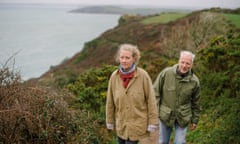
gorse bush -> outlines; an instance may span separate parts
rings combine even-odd
[[[188,137],[191,142],[195,144],[198,143],[200,144],[205,143],[211,144],[222,143],[239,143],[240,139],[239,137],[240,133],[238,128],[240,125],[239,119],[240,115],[240,95],[239,91],[240,87],[240,61],[238,60],[240,56],[240,47],[239,43],[240,39],[240,33],[234,33],[230,31],[227,36],[220,36],[213,38],[208,48],[203,49],[198,53],[199,61],[196,66],[200,72],[200,76],[202,88],[202,106],[203,110],[199,124],[197,129],[193,132],[188,134]]]
[[[201,62],[206,68],[205,67],[205,72],[210,72],[208,77],[203,77],[203,81],[211,85],[208,85],[208,88],[212,88],[213,89],[215,94],[214,96],[219,96],[223,91],[224,90],[230,90],[229,98],[230,97],[237,97],[240,85],[240,78],[239,80],[240,75],[239,70],[240,72],[240,61],[238,60],[240,56],[240,48],[239,44],[240,38],[240,34],[235,33],[231,33],[226,37],[222,37],[224,36],[219,37],[213,41],[212,40],[211,46],[207,48],[200,51],[200,56]]]
[[[82,110],[86,110],[90,112],[92,114],[97,116],[96,119],[100,122],[104,122],[105,116],[105,104],[107,92],[108,82],[109,78],[111,74],[116,68],[115,66],[108,66],[106,65],[102,67],[104,68],[98,69],[100,68],[94,68],[90,69],[86,72],[80,75],[77,80],[73,83],[66,85],[66,88],[76,96],[75,99],[71,105],[76,108],[78,108]]]
[[[105,106],[107,93],[108,81],[111,74],[117,67],[115,66],[105,65],[101,68],[92,68],[81,74],[74,83],[69,83],[64,87],[69,90],[75,96],[70,104],[72,108],[76,109],[80,109],[82,113],[80,114],[84,117],[79,117],[78,121],[81,126],[80,132],[85,132],[89,134],[89,136],[83,135],[81,134],[79,137],[82,142],[90,144],[95,143],[93,144],[109,143],[112,141],[113,133],[108,132],[105,127]]]

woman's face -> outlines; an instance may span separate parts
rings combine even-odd
[[[179,71],[184,74],[188,72],[192,67],[193,63],[192,60],[192,56],[186,55],[184,55],[180,57],[179,62]]]
[[[120,53],[120,58],[119,56],[120,61],[119,59],[121,67],[126,71],[130,70],[130,69],[132,66],[134,62],[134,59],[132,55],[132,52],[125,50],[121,50]]]

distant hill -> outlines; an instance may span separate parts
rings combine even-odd
[[[91,13],[108,14],[117,14],[121,15],[126,14],[141,15],[145,15],[158,14],[164,12],[180,12],[178,11],[184,12],[188,12],[192,11],[191,9],[183,8],[170,8],[158,7],[160,8],[152,7],[146,8],[136,7],[132,7],[114,6],[88,6],[86,7],[80,8],[69,11],[69,12],[74,13]]]

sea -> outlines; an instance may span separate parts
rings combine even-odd
[[[19,73],[24,81],[33,78],[39,77],[50,69],[51,66],[55,66],[70,58],[83,49],[84,44],[98,37],[104,32],[117,26],[120,15],[102,14],[71,13],[69,11],[84,6],[75,5],[31,4],[0,4],[0,68],[8,67],[15,72]]]

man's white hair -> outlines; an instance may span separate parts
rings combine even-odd
[[[193,62],[195,58],[195,54],[194,54],[190,51],[184,50],[180,52],[180,57],[185,56],[191,56],[192,58],[192,62]]]

